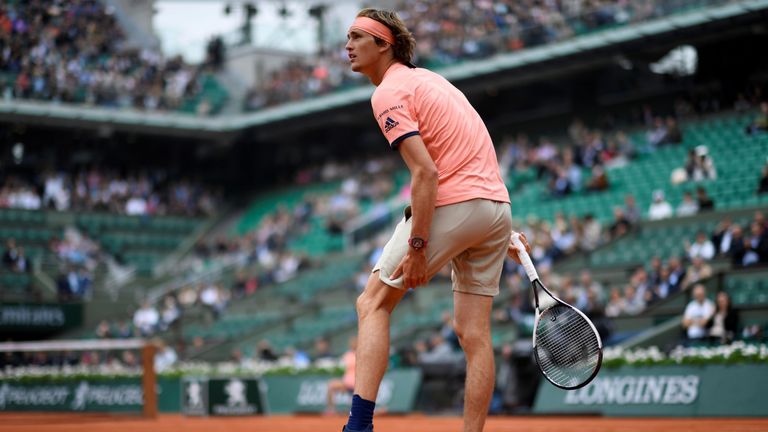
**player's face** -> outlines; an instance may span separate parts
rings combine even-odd
[[[364,72],[365,68],[375,63],[379,55],[379,46],[376,44],[373,36],[365,32],[354,29],[348,33],[348,41],[345,48],[347,50],[351,69],[355,72]]]

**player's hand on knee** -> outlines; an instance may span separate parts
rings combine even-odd
[[[517,233],[513,231],[510,236],[507,254],[512,259],[519,264],[521,264],[521,261],[518,255],[519,248],[513,243],[512,236]],[[531,254],[531,248],[524,233],[519,233],[520,237],[520,240],[523,244],[525,248],[526,253]]]

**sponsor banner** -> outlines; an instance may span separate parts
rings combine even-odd
[[[0,304],[0,332],[14,331],[29,332],[44,332],[57,331],[82,325],[83,309],[82,304]]]
[[[84,381],[75,382],[27,384],[8,381],[0,384],[0,411],[60,411],[91,412],[96,411],[123,412],[142,411],[143,392],[140,383],[136,380]]]
[[[612,416],[768,416],[768,405],[761,403],[759,389],[768,384],[768,365],[743,365],[622,367],[617,369],[603,369],[591,384],[583,388],[570,391],[558,389],[545,380],[541,381],[534,408],[536,413],[594,413]]]
[[[208,394],[209,414],[219,416],[233,416],[258,414],[263,412],[261,401],[259,385],[259,380],[253,379],[236,378],[216,379],[212,378],[208,380]]]
[[[143,388],[139,378],[120,378],[108,380],[81,380],[27,383],[12,381],[0,381],[0,411],[83,412],[141,412],[143,407]],[[157,383],[159,411],[164,412],[179,412],[179,402],[178,379],[161,379]]]
[[[322,412],[326,409],[328,382],[339,377],[324,375],[298,375],[296,376],[267,376],[263,378],[265,386],[268,409],[270,413]],[[421,380],[421,371],[417,369],[398,369],[387,373],[381,383],[377,397],[377,408],[384,408],[390,413],[399,413],[410,412],[413,408]],[[342,392],[334,394],[333,399],[337,411],[342,412],[350,408],[352,392]]]
[[[195,416],[204,416],[208,415],[209,406],[208,397],[208,378],[204,377],[184,377],[181,381],[181,386],[182,390],[180,395],[181,399],[181,412],[186,415]]]

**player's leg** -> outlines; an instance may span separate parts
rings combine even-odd
[[[361,424],[368,425],[368,414],[372,408],[388,363],[390,343],[390,315],[407,291],[402,285],[403,276],[391,280],[391,275],[407,252],[411,226],[410,208],[406,208],[404,218],[397,226],[390,240],[385,246],[379,259],[375,266],[364,291],[357,300],[358,324],[358,343],[356,353],[356,364],[355,391],[348,428],[350,430],[366,430]],[[442,244],[448,236],[435,235],[434,228],[430,237],[431,241],[427,249],[428,267],[428,276],[432,276],[453,257],[453,251]],[[440,219],[441,210],[437,209],[433,218],[433,228],[436,220]]]
[[[495,382],[495,366],[491,335],[490,316],[493,304],[493,297],[454,291],[454,305],[455,313],[454,322],[455,330],[466,356],[467,364],[464,409],[464,432],[477,432],[482,431],[486,418]]]
[[[511,230],[511,218],[508,204],[484,200],[470,202],[468,226],[473,227],[466,231],[473,234],[467,248],[452,260],[452,275],[454,295],[454,328],[467,358],[467,368],[465,388],[464,432],[482,432],[495,382],[495,366],[492,343],[490,318],[493,304],[493,298],[499,293],[499,283],[506,254]]]
[[[358,331],[356,359],[355,394],[366,400],[375,401],[379,386],[387,367],[389,357],[390,339],[390,317],[393,310],[407,291],[391,287],[380,281],[378,273],[372,273],[363,293],[359,296],[356,304],[358,316]]]

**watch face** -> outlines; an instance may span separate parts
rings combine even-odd
[[[424,247],[424,240],[420,238],[416,237],[415,237],[410,240],[410,242],[411,246],[416,249],[419,249]]]

